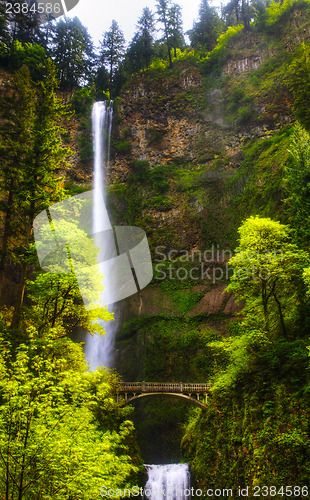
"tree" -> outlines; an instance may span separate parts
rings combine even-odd
[[[138,29],[137,35],[138,33],[139,42],[143,48],[142,57],[144,63],[144,67],[147,68],[149,67],[151,61],[153,41],[154,41],[154,33],[155,29],[154,20],[154,16],[151,10],[147,7],[145,7],[142,12],[142,15],[138,21],[137,25]]]
[[[240,242],[235,254],[228,263],[234,267],[234,274],[226,291],[232,292],[241,300],[245,302],[245,312],[250,313],[249,317],[260,321],[261,311],[263,315],[263,327],[270,332],[271,320],[275,329],[279,328],[282,334],[286,335],[285,314],[294,309],[298,304],[298,291],[302,283],[302,274],[304,266],[309,260],[308,254],[300,250],[289,241],[289,227],[269,219],[256,216],[248,219],[241,225],[238,231],[240,235]]]
[[[125,39],[123,33],[119,27],[118,23],[113,19],[111,26],[109,30],[105,32],[103,40],[101,44],[101,54],[100,59],[103,64],[108,67],[109,71],[110,92],[113,87],[113,83],[116,71],[120,65],[123,60],[125,51]]]
[[[126,54],[126,58],[128,62],[128,66],[135,72],[149,67],[153,51],[153,46],[154,40],[153,35],[155,30],[154,21],[154,16],[150,9],[147,7],[143,9],[142,15],[137,24],[137,32],[134,37]]]
[[[6,7],[6,19],[10,27],[10,33],[13,41],[18,40],[24,43],[36,43],[38,40],[40,17],[36,9],[30,9],[33,4],[30,0],[9,0],[5,3]]]
[[[193,27],[188,33],[190,38],[191,44],[194,48],[200,47],[205,49],[208,51],[212,51],[216,44],[217,39],[223,31],[224,27],[224,23],[223,22],[218,15],[215,7],[211,7],[208,0],[202,0],[199,10],[199,20],[195,22]]]
[[[4,136],[5,161],[2,165],[2,173],[3,177],[12,169],[6,181],[7,191],[4,209],[5,225],[7,229],[7,238],[13,236],[11,232],[13,217],[18,211],[18,215],[15,219],[18,229],[18,236],[11,243],[11,255],[20,265],[20,278],[16,293],[15,308],[12,323],[12,327],[18,327],[23,300],[28,267],[35,257],[32,242],[32,227],[34,219],[39,212],[64,196],[62,186],[62,179],[56,177],[55,172],[64,162],[65,157],[69,154],[68,148],[63,148],[61,143],[59,122],[69,115],[68,110],[55,95],[57,85],[55,65],[48,59],[45,64],[45,81],[33,82],[30,77],[29,69],[24,66],[15,75],[12,85],[12,98],[8,98],[8,104],[4,111],[3,122]],[[15,103],[26,108],[19,116],[16,112]],[[9,249],[8,244],[1,256],[7,259]]]
[[[58,21],[53,38],[52,45],[52,56],[57,68],[61,86],[71,90],[75,87],[80,85],[90,80],[92,75],[92,67],[95,59],[92,41],[86,27],[83,26],[79,19],[76,17],[73,19],[66,18]]]
[[[171,0],[159,0],[156,4],[158,19],[159,22],[163,24],[164,38],[167,47],[169,64],[170,68],[172,67],[171,48],[171,40],[170,35],[171,37],[170,24],[170,18]]]
[[[310,134],[297,122],[294,127],[294,131],[291,137],[289,149],[289,154],[284,174],[285,189],[287,197],[286,201],[289,220],[295,232],[298,242],[304,246],[309,246],[310,230]]]
[[[1,209],[3,216],[3,233],[0,263],[0,301],[3,297],[5,273],[5,266],[8,259],[13,257],[13,253],[12,242],[16,241],[19,229],[16,220],[19,209],[19,198],[18,193],[22,180],[30,150],[32,146],[32,136],[31,132],[34,123],[35,105],[35,92],[34,88],[31,84],[30,73],[28,67],[23,67],[21,70],[17,71],[13,80],[9,94],[6,93],[1,99],[3,123],[1,129],[2,144],[0,149],[2,160],[0,173],[1,177],[2,192]]]
[[[81,348],[68,339],[59,339],[53,329],[40,338],[32,326],[27,332],[27,342],[14,349],[7,337],[0,335],[0,400],[0,496],[6,500],[30,500],[34,498],[52,498],[56,500],[70,498],[90,500],[98,496],[99,489],[102,485],[115,490],[131,486],[139,467],[134,465],[129,446],[133,436],[133,424],[125,418],[129,410],[120,408],[113,398],[113,390],[109,383],[109,375],[103,369],[92,373],[86,372]],[[122,497],[116,493],[115,499]]]
[[[250,30],[250,21],[253,16],[254,18],[254,10],[251,5],[249,0],[230,0],[222,9],[222,15],[225,21],[226,25],[230,26],[239,25],[241,20],[245,30]]]
[[[183,48],[185,43],[183,33],[183,25],[182,18],[181,9],[180,5],[173,3],[170,9],[169,29],[170,33],[171,48],[172,47],[174,51],[175,58],[177,54],[176,52],[177,48]]]
[[[293,62],[289,67],[288,72],[287,82],[292,93],[293,93],[294,99],[293,109],[297,118],[305,129],[310,133],[310,117],[309,104],[310,82],[310,49],[303,41],[299,49],[300,57],[295,58]]]

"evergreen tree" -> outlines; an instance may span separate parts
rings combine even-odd
[[[145,7],[143,10],[142,15],[137,24],[138,30],[137,34],[138,36],[138,42],[142,48],[141,55],[141,59],[143,60],[145,68],[148,68],[150,64],[152,55],[152,50],[154,38],[153,37],[155,29],[154,20],[154,15],[148,7]]]
[[[191,41],[191,45],[195,48],[200,47],[205,49],[208,51],[212,51],[216,44],[217,39],[223,31],[224,27],[224,23],[223,22],[218,15],[215,7],[211,7],[208,0],[202,0],[199,10],[199,20],[195,22],[193,28],[189,32],[189,36]]]
[[[310,233],[310,134],[297,122],[294,127],[294,131],[291,137],[290,143],[288,160],[285,166],[284,180],[287,197],[286,201],[287,205],[287,212],[290,224],[294,229],[296,237],[298,243],[309,249]]]
[[[9,125],[3,135],[6,154],[2,167],[1,175],[6,179],[5,203],[3,207],[6,233],[1,259],[2,275],[5,264],[9,256],[14,257],[20,265],[20,276],[16,294],[16,299],[12,327],[18,327],[24,294],[28,268],[34,258],[32,251],[32,228],[34,219],[36,215],[55,201],[60,200],[63,195],[61,185],[61,179],[55,178],[55,170],[59,168],[70,151],[61,145],[59,122],[68,114],[67,110],[55,96],[55,88],[57,87],[56,70],[52,61],[46,60],[45,80],[34,83],[31,79],[29,69],[25,66],[18,71],[14,77],[13,86],[15,93],[5,109],[4,126]],[[12,241],[13,219],[17,225],[16,232],[16,239]],[[16,103],[20,109],[25,108],[20,114],[16,113]],[[14,216],[18,210],[18,218]]]
[[[5,12],[6,8],[6,4],[4,4],[1,0],[0,7],[0,60],[5,61],[7,55],[8,55],[10,44],[11,46],[11,38],[10,36],[8,23],[7,21]]]
[[[222,9],[222,14],[224,19],[227,26],[239,25],[241,22],[244,26],[245,30],[250,30],[250,21],[253,16],[254,18],[254,10],[249,0],[230,0]]]
[[[124,70],[127,74],[131,75],[139,70],[148,68],[150,64],[154,51],[153,47],[154,43],[153,35],[155,30],[154,21],[154,16],[149,8],[147,7],[143,9],[142,15],[137,24],[137,31],[132,40],[126,53],[124,65]]]
[[[170,38],[171,46],[174,51],[174,55],[176,58],[176,48],[183,48],[185,44],[183,33],[183,27],[181,9],[180,5],[173,3],[170,9],[169,16],[169,26]]]
[[[5,94],[1,99],[2,119],[1,135],[2,143],[0,150],[2,159],[0,172],[1,178],[2,193],[1,200],[1,210],[3,214],[3,232],[0,262],[0,300],[3,299],[4,289],[5,268],[8,258],[12,259],[13,251],[12,242],[16,241],[19,228],[16,222],[17,215],[19,208],[19,199],[18,192],[22,183],[23,173],[26,169],[26,165],[32,145],[32,137],[31,130],[33,130],[35,109],[35,90],[31,84],[30,73],[29,69],[25,66],[16,73],[8,95],[7,88]]]
[[[92,40],[87,30],[76,16],[74,19],[65,18],[58,21],[53,38],[52,45],[52,51],[53,59],[56,64],[60,81],[62,86],[71,90],[75,87],[91,79],[92,73],[92,66],[95,58]]]
[[[164,39],[167,47],[169,64],[170,68],[172,67],[171,48],[171,37],[170,24],[171,0],[158,0],[156,6],[157,10],[158,20],[163,25]]]
[[[109,77],[110,91],[112,91],[113,87],[114,78],[117,70],[124,58],[125,48],[125,39],[123,33],[119,27],[118,23],[114,19],[109,30],[105,32],[103,40],[101,44],[101,61],[108,69],[109,73]]]
[[[38,11],[36,2],[30,0],[9,0],[5,1],[7,22],[9,23],[11,36],[13,41],[18,40],[23,43],[37,43],[39,39],[40,28],[39,27],[42,20]]]
[[[294,102],[293,107],[295,114],[301,125],[305,127],[308,132],[310,132],[310,117],[309,104],[310,82],[310,47],[303,42],[299,48],[299,57],[295,58],[293,62],[289,67],[287,79],[288,85],[294,96]]]

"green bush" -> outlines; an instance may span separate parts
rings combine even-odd
[[[120,140],[118,141],[114,141],[113,144],[114,148],[119,154],[123,155],[127,155],[131,153],[132,147],[130,142],[126,140]]]
[[[145,184],[149,182],[150,178],[150,169],[149,162],[146,160],[135,160],[131,162],[131,166],[134,173],[133,175],[134,179],[135,180],[141,183]]]
[[[71,103],[73,108],[77,115],[81,116],[81,115],[85,116],[89,113],[91,108],[94,101],[94,98],[92,89],[88,87],[84,87],[84,88],[76,90],[73,94],[71,99]]]
[[[169,189],[169,183],[167,180],[169,172],[169,166],[167,165],[159,165],[154,167],[151,171],[151,175],[150,176],[153,187],[156,191],[162,194],[168,191]]]
[[[238,110],[237,114],[238,118],[238,122],[241,124],[246,124],[250,122],[252,117],[253,113],[251,108],[246,106],[241,106]]]

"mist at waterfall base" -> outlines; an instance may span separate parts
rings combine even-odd
[[[98,258],[99,265],[113,256],[115,244],[110,240],[106,238],[101,242],[100,237],[103,204],[105,199],[105,181],[109,167],[110,151],[110,145],[113,111],[113,102],[108,103],[101,101],[94,103],[92,110],[92,122],[93,142],[94,158],[93,181],[93,222],[92,233],[94,234],[95,244],[100,250]],[[85,341],[85,357],[90,370],[94,370],[100,366],[111,368],[113,363],[113,354],[114,340],[117,324],[116,304],[110,304],[107,311],[114,313],[114,321],[100,321],[106,332],[104,336],[97,334],[91,335],[87,333]],[[108,290],[108,285],[113,279],[113,267],[105,268],[103,279],[104,292],[101,298],[102,305],[109,304]]]
[[[190,473],[188,464],[169,464],[167,465],[145,465],[148,474],[148,478],[144,489],[145,493],[145,497],[149,500],[182,500],[191,498],[190,483]]]

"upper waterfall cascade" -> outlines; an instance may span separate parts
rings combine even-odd
[[[92,231],[94,235],[95,244],[99,249],[100,258],[97,258],[99,262],[103,262],[116,255],[115,243],[112,239],[112,232],[110,232],[111,237],[107,239],[107,231],[104,235],[100,232],[105,196],[105,182],[109,166],[110,154],[110,146],[113,112],[113,102],[108,103],[101,101],[94,103],[92,110],[92,121],[93,141],[94,159],[93,182],[93,218]],[[117,325],[115,321],[101,322],[106,332],[104,336],[97,334],[92,336],[89,333],[86,340],[85,351],[86,360],[91,370],[95,370],[99,366],[111,367],[113,362],[113,355],[114,335]],[[104,290],[100,300],[103,305],[112,303],[108,296],[109,292],[109,284],[113,279],[113,270],[112,266],[105,266],[103,274],[103,280]],[[109,312],[115,313],[115,305],[111,304],[108,308]],[[100,263],[99,265],[101,271],[102,271]]]

